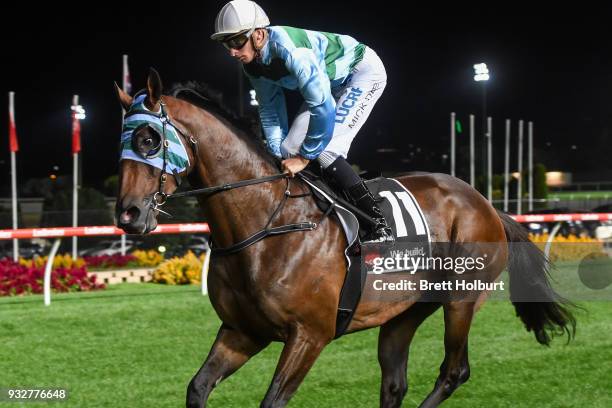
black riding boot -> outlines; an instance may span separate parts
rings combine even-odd
[[[368,189],[364,182],[360,181],[359,183],[352,186],[347,190],[348,195],[356,206],[370,216],[377,223],[364,238],[361,242],[383,242],[394,241],[392,230],[387,224],[373,194]]]
[[[362,180],[344,158],[338,157],[334,162],[325,169],[326,175],[330,176],[337,185],[344,190],[354,205],[361,210],[375,221],[375,225],[373,225],[368,233],[361,242],[385,242],[394,240],[391,229],[387,224],[377,203],[375,198]]]

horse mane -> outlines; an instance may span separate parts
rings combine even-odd
[[[246,136],[247,141],[255,145],[256,150],[262,157],[276,168],[278,168],[278,164],[276,158],[271,155],[265,146],[262,129],[258,115],[250,117],[238,115],[225,104],[222,93],[205,83],[196,81],[188,81],[173,84],[165,94],[185,101],[216,115],[230,124],[240,131],[236,134],[240,137]]]
[[[210,112],[217,114],[245,133],[250,137],[258,141],[262,141],[261,126],[258,116],[254,117],[239,116],[226,105],[223,99],[223,93],[211,87],[206,83],[195,81],[187,81],[173,84],[166,94],[171,96],[184,100]]]

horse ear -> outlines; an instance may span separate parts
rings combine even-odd
[[[114,83],[116,92],[120,103],[124,110],[128,111],[133,102],[133,98],[121,89],[115,81]]]
[[[162,94],[162,84],[161,79],[158,72],[154,68],[150,68],[147,83],[148,102],[151,104],[150,108],[154,108],[159,102],[161,98]]]

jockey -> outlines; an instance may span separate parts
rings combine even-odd
[[[214,34],[210,37],[222,43],[233,57],[239,60],[256,93],[260,118],[269,151],[282,161],[282,168],[292,176],[304,169],[311,160],[316,160],[332,180],[346,192],[355,205],[375,220],[377,224],[369,233],[364,242],[380,242],[393,240],[391,230],[387,225],[374,197],[361,179],[345,159],[353,139],[364,124],[386,85],[386,72],[381,60],[373,50],[349,36],[282,26],[271,26],[267,15],[259,5],[249,0],[233,0],[226,4],[217,15]],[[305,101],[289,129],[283,88],[298,89]]]

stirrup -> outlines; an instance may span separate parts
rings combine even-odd
[[[383,224],[378,226],[372,231],[365,236],[362,241],[362,244],[371,243],[391,243],[395,242],[395,238],[393,236],[391,228]]]

